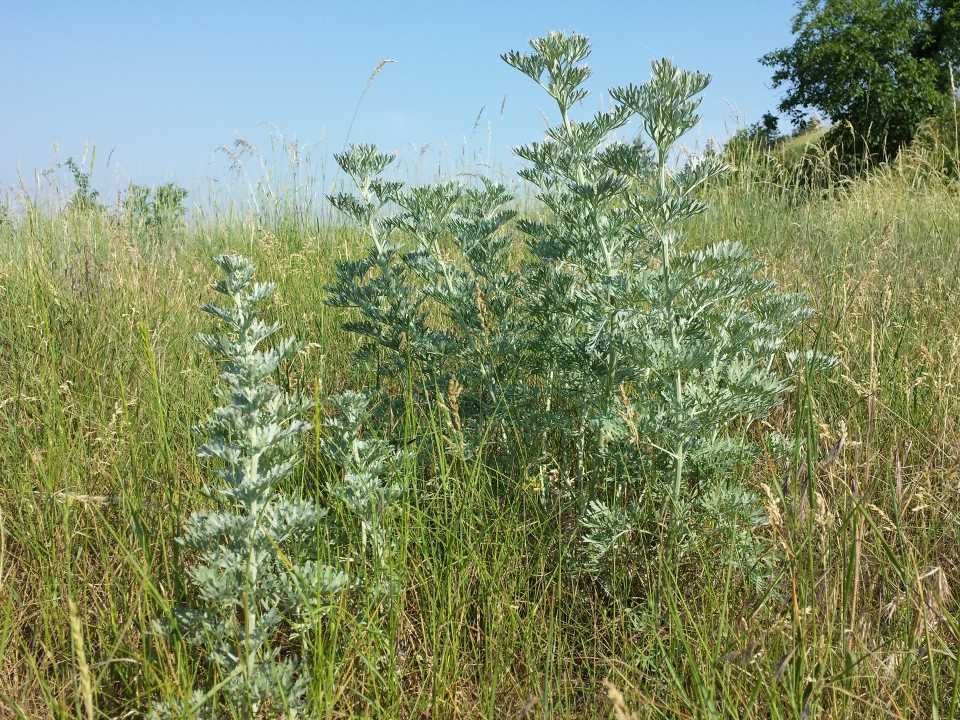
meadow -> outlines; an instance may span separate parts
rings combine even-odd
[[[687,562],[659,578],[656,590],[625,597],[575,568],[579,536],[570,529],[580,501],[558,487],[567,469],[534,463],[510,470],[424,446],[434,457],[404,466],[406,493],[390,521],[403,582],[393,599],[343,594],[318,615],[312,633],[282,639],[299,650],[314,667],[308,706],[317,717],[712,718],[955,718],[960,704],[959,620],[951,590],[958,580],[960,349],[960,195],[955,172],[944,171],[944,147],[927,143],[852,180],[829,173],[802,181],[773,154],[747,153],[701,191],[708,211],[689,221],[685,243],[694,248],[727,237],[749,245],[783,289],[809,294],[815,313],[788,342],[835,355],[839,366],[795,386],[761,422],[787,436],[805,436],[806,450],[787,465],[762,454],[735,470],[764,504],[763,534],[777,558],[762,586],[710,562]],[[131,221],[126,207],[20,196],[0,226],[0,718],[137,718],[161,698],[184,698],[216,677],[199,649],[150,633],[151,622],[196,599],[183,573],[190,554],[176,541],[190,512],[209,505],[210,463],[195,457],[200,441],[192,430],[214,407],[217,364],[195,337],[213,324],[197,307],[211,300],[219,253],[243,253],[257,265],[257,278],[279,286],[263,312],[308,345],[277,372],[276,383],[316,399],[303,442],[304,459],[283,487],[293,496],[325,498],[335,515],[347,512],[327,495],[332,469],[321,447],[331,395],[378,385],[377,369],[353,359],[358,339],[340,325],[352,312],[324,304],[338,262],[359,256],[364,238],[337,215],[301,204],[302,189],[280,187],[259,202],[217,211],[215,202],[157,230]],[[420,410],[426,434],[444,432],[450,396]],[[522,203],[522,215],[539,213],[533,201]]]

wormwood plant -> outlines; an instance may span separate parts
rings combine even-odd
[[[483,437],[503,439],[506,431],[501,422],[510,407],[520,404],[522,385],[508,382],[516,371],[522,314],[515,311],[519,274],[510,268],[511,237],[503,229],[516,213],[506,207],[513,199],[503,186],[484,179],[478,188],[454,181],[407,189],[378,177],[395,158],[369,145],[354,145],[335,159],[356,185],[360,198],[345,192],[330,196],[331,203],[354,221],[368,239],[365,255],[359,260],[337,263],[336,284],[328,289],[327,304],[359,310],[359,319],[346,322],[344,327],[362,337],[360,359],[376,363],[380,384],[391,381],[407,399],[439,398],[447,416],[448,444],[467,457],[476,452]],[[431,315],[441,320],[430,323]]]
[[[90,164],[89,171],[85,172],[82,165],[78,165],[73,158],[68,158],[65,163],[71,174],[76,185],[76,189],[67,206],[81,211],[90,210],[99,206],[99,192],[90,186],[90,178],[92,174],[95,160],[95,149]]]
[[[343,474],[329,486],[330,494],[340,500],[359,522],[361,548],[366,576],[356,579],[372,599],[380,600],[392,598],[399,589],[400,571],[392,561],[395,539],[390,536],[390,522],[393,509],[404,493],[397,470],[404,454],[364,429],[371,424],[371,411],[366,394],[349,391],[331,399],[339,414],[325,421],[327,433],[323,446],[324,454],[343,470]]]
[[[186,212],[183,203],[187,196],[187,191],[174,183],[166,183],[153,190],[148,187],[131,183],[124,204],[127,221],[135,235],[145,232],[156,239],[160,239],[170,230],[182,222]]]
[[[457,427],[485,428],[473,440],[515,437],[514,450],[539,452],[540,462],[573,479],[584,537],[583,566],[599,575],[614,564],[627,579],[665,549],[673,559],[689,553],[721,558],[747,573],[756,572],[763,555],[753,532],[762,517],[757,498],[737,481],[733,469],[752,454],[753,440],[763,434],[757,424],[791,388],[790,373],[802,363],[815,370],[832,363],[814,352],[786,354],[786,339],[812,312],[805,296],[781,292],[746,245],[721,239],[703,248],[685,247],[683,225],[707,209],[701,198],[703,186],[728,169],[716,158],[682,153],[677,143],[698,121],[697,108],[709,77],[676,68],[669,60],[655,61],[649,82],[610,89],[611,107],[582,122],[570,113],[587,97],[589,42],[580,35],[553,34],[531,41],[532,53],[507,52],[502,59],[538,83],[556,103],[560,117],[542,140],[514,150],[528,164],[519,175],[534,187],[543,212],[515,221],[523,244],[505,225],[513,217],[502,189],[486,182],[480,191],[445,183],[407,191],[379,177],[392,159],[370,146],[355,146],[337,160],[356,183],[362,197],[340,194],[330,199],[363,229],[370,241],[364,259],[340,264],[329,302],[358,310],[360,318],[345,325],[365,338],[364,355],[406,387],[449,388],[438,404],[449,411],[449,395],[468,395],[473,403],[457,402]]]
[[[517,222],[536,261],[525,271],[527,307],[535,318],[530,367],[548,369],[549,395],[576,400],[554,404],[560,430],[574,441],[583,498],[587,564],[599,569],[618,545],[633,553],[638,545],[624,543],[639,530],[650,530],[650,508],[667,508],[656,520],[667,525],[668,549],[703,549],[702,539],[734,549],[727,557],[745,571],[758,564],[749,533],[742,532],[742,522],[758,522],[757,498],[738,485],[730,471],[750,450],[746,430],[780,401],[792,382],[779,374],[775,358],[784,351],[786,337],[813,313],[804,295],[777,292],[775,283],[760,276],[762,266],[744,244],[722,240],[703,248],[684,248],[683,224],[707,209],[698,191],[727,168],[714,157],[686,156],[676,148],[680,138],[700,121],[696,111],[710,77],[676,68],[669,60],[656,61],[649,82],[610,89],[613,107],[584,122],[572,120],[569,111],[588,94],[582,85],[592,72],[583,63],[591,50],[585,37],[555,33],[531,42],[532,54],[508,53],[503,60],[538,82],[556,102],[561,118],[542,141],[518,148],[516,154],[531,164],[519,174],[536,187],[546,211],[543,218]],[[615,136],[636,118],[641,132],[630,139]],[[824,366],[827,360],[811,354],[809,360]],[[697,539],[705,532],[719,537]]]
[[[259,319],[258,304],[276,289],[272,283],[251,284],[255,268],[247,258],[222,255],[214,259],[226,275],[212,287],[232,301],[228,307],[206,304],[201,309],[222,320],[228,331],[220,335],[200,335],[200,341],[222,359],[222,384],[215,392],[222,403],[198,430],[209,438],[197,455],[222,463],[214,473],[223,483],[206,491],[219,507],[212,511],[193,512],[186,522],[180,543],[197,552],[199,562],[188,570],[199,600],[200,609],[180,608],[174,612],[174,626],[188,641],[206,649],[217,682],[206,692],[198,689],[188,705],[164,702],[155,705],[154,717],[176,717],[193,713],[209,714],[211,701],[219,692],[242,718],[300,714],[311,671],[295,654],[282,654],[274,639],[284,619],[295,627],[307,618],[312,604],[347,585],[345,573],[316,561],[317,526],[327,511],[310,500],[292,500],[276,489],[299,462],[299,435],[310,426],[297,418],[312,405],[304,394],[283,392],[269,380],[280,362],[294,355],[303,346],[291,337],[281,340],[274,348],[262,349],[262,344],[280,330],[279,322],[267,325]]]

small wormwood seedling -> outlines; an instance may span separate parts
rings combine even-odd
[[[210,702],[220,694],[242,718],[284,715],[291,718],[300,714],[311,675],[309,666],[292,654],[282,654],[272,640],[283,620],[295,628],[304,624],[312,607],[325,596],[348,586],[344,572],[316,561],[317,525],[327,512],[310,500],[292,500],[279,492],[276,485],[289,476],[299,460],[299,435],[310,426],[297,418],[312,405],[304,394],[283,392],[269,380],[281,361],[294,355],[303,346],[289,337],[270,349],[260,349],[261,344],[280,330],[279,323],[268,325],[259,320],[257,305],[275,290],[273,283],[250,284],[255,268],[247,258],[220,255],[215,261],[226,274],[212,287],[232,300],[232,306],[203,305],[203,310],[219,318],[229,331],[221,335],[200,335],[201,342],[222,358],[222,384],[215,392],[222,403],[199,429],[209,438],[197,455],[223,463],[214,473],[223,485],[206,491],[220,508],[190,514],[179,542],[198,553],[199,562],[188,571],[202,609],[176,608],[172,622],[190,643],[206,648],[216,682],[208,691],[196,690],[189,703],[167,701],[156,703],[152,716],[160,718],[211,714]],[[170,631],[158,623],[156,629],[163,635]]]
[[[340,500],[359,522],[360,542],[366,576],[357,579],[370,598],[377,602],[394,597],[399,589],[399,570],[392,561],[393,540],[389,535],[389,520],[393,509],[405,490],[398,481],[397,469],[403,453],[384,441],[372,436],[364,430],[371,423],[371,412],[366,394],[349,391],[330,399],[340,414],[325,421],[327,435],[323,445],[323,453],[343,470],[342,477],[338,477],[329,489],[331,495]]]
[[[329,199],[358,224],[370,241],[364,259],[339,264],[328,303],[358,310],[360,318],[344,325],[365,339],[363,358],[376,360],[380,377],[394,378],[404,400],[439,396],[441,387],[458,389],[456,429],[470,428],[470,450],[483,444],[485,460],[504,452],[520,457],[537,447],[542,462],[577,480],[575,492],[583,538],[582,568],[601,577],[614,566],[628,586],[655,558],[715,557],[760,581],[765,559],[753,532],[763,519],[758,498],[736,479],[734,469],[752,453],[749,435],[792,386],[790,374],[803,364],[809,372],[831,366],[832,360],[813,353],[786,353],[786,340],[812,313],[805,295],[779,292],[775,282],[761,277],[762,265],[745,245],[723,239],[700,249],[685,247],[683,225],[706,210],[702,188],[728,169],[718,159],[681,153],[677,141],[699,121],[696,111],[710,78],[658,60],[648,83],[611,89],[612,107],[583,122],[570,113],[587,95],[589,43],[583,36],[554,33],[530,42],[533,53],[508,52],[502,59],[538,83],[556,103],[560,118],[541,141],[515,149],[528,164],[519,174],[536,189],[542,213],[515,221],[522,245],[506,223],[515,215],[502,188],[486,182],[481,190],[447,182],[408,190],[379,177],[393,159],[372,146],[353,146],[336,160],[357,185],[361,198],[341,193]],[[626,138],[631,121],[640,131]]]

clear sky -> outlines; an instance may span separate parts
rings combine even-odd
[[[402,150],[401,158],[410,163],[425,146],[424,158],[435,165],[446,152],[459,158],[465,145],[494,162],[510,163],[507,147],[542,138],[541,108],[554,121],[556,113],[541,90],[498,57],[508,49],[529,49],[525,41],[556,29],[588,35],[594,48],[587,111],[597,110],[608,86],[647,80],[651,60],[667,56],[684,68],[710,73],[714,78],[702,107],[701,145],[711,135],[722,141],[739,121],[753,122],[777,105],[779,93],[770,86],[771,71],[757,63],[762,54],[791,43],[790,20],[796,9],[790,0],[651,0],[574,2],[570,0],[405,1],[211,1],[0,0],[0,189],[18,186],[18,173],[31,185],[34,172],[82,155],[87,142],[98,149],[94,183],[103,190],[126,186],[131,180],[150,185],[173,180],[191,189],[230,163],[216,148],[233,143],[236,133],[267,151],[273,128],[328,159],[342,145],[370,73],[384,59],[396,60],[377,75],[359,108],[349,139]]]

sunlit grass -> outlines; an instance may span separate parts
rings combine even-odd
[[[637,717],[801,718],[808,706],[815,717],[954,717],[958,704],[957,618],[949,587],[957,584],[960,495],[957,368],[960,354],[960,208],[957,187],[916,154],[821,194],[745,168],[709,190],[711,211],[692,228],[692,242],[739,238],[755,249],[786,288],[808,291],[818,311],[801,342],[839,356],[841,369],[797,390],[771,420],[781,431],[806,433],[816,454],[791,469],[758,462],[747,480],[758,493],[769,487],[768,515],[783,558],[777,581],[759,595],[733,575],[689,567],[677,574],[671,591],[626,608],[568,572],[569,507],[542,503],[542,483],[536,475],[504,481],[479,464],[452,462],[431,476],[407,478],[418,491],[397,518],[407,589],[387,611],[343,605],[324,620],[314,652],[317,714],[326,717],[518,717],[609,717],[612,709],[601,681],[610,678]],[[340,315],[321,303],[335,263],[355,251],[354,234],[312,215],[205,214],[157,245],[137,239],[107,211],[63,212],[28,203],[0,226],[0,586],[0,717],[75,717],[87,714],[69,607],[75,601],[97,717],[138,716],[162,695],[186,695],[208,669],[180,645],[159,643],[143,631],[171,605],[187,601],[176,537],[182,517],[205,503],[201,490],[207,471],[193,459],[198,442],[188,429],[211,410],[216,368],[194,335],[208,327],[196,306],[210,299],[211,255],[231,249],[252,256],[264,277],[279,285],[267,312],[310,346],[278,379],[281,386],[304,387],[322,398],[370,383],[369,372],[352,362],[353,339],[338,329]],[[312,436],[305,442],[308,458],[289,490],[321,494],[327,470]]]

